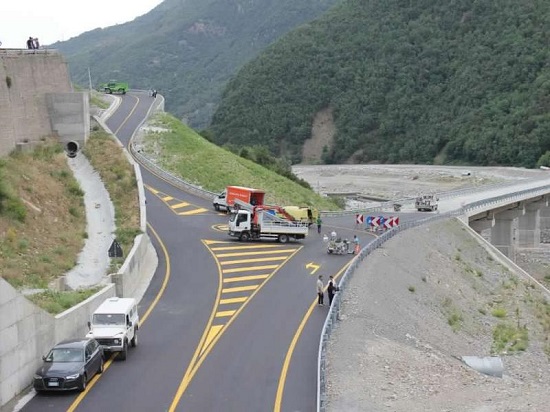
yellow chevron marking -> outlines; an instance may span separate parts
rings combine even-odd
[[[147,185],[144,186],[154,194],[156,195],[160,192],[159,191]]]
[[[217,312],[215,316],[216,318],[225,317],[229,317],[233,315],[236,311],[237,310],[231,310],[227,311],[221,311]]]
[[[249,286],[246,286],[231,288],[222,289],[222,293],[231,293],[245,291],[253,290],[257,289],[259,285],[253,285]]]
[[[227,304],[240,303],[244,302],[249,298],[247,297],[236,297],[238,298],[220,299],[220,302],[219,300],[220,305],[223,304]]]
[[[224,261],[220,261],[220,266],[236,264],[249,263],[259,262],[276,261],[286,260],[288,256],[278,256],[274,257],[267,257],[250,259],[232,260]]]
[[[223,272],[225,274],[229,273],[244,272],[255,270],[274,269],[278,268],[280,266],[278,265],[267,265],[263,266],[245,267],[229,269],[224,269]]]
[[[174,199],[172,196],[164,196],[166,197],[161,197],[161,201],[162,199],[165,203],[166,202],[170,201]]]
[[[228,241],[210,240],[203,240],[203,242],[207,245],[223,243],[224,244],[233,244],[236,243],[232,241]],[[211,247],[211,250],[216,250],[215,248],[213,249]]]
[[[267,278],[269,275],[267,274],[265,275],[256,275],[239,277],[225,278],[223,280],[224,283],[228,283],[246,281],[254,280],[263,279]]]
[[[202,213],[207,211],[208,210],[203,208],[199,208],[190,211],[177,213],[177,214],[181,216],[184,215],[192,215]]]
[[[296,251],[298,249],[282,249],[280,250],[265,251],[247,252],[227,253],[221,254],[217,254],[216,257],[221,258],[230,257],[241,256],[262,255],[268,254],[289,253]]]
[[[212,252],[213,251],[236,250],[251,249],[274,248],[280,248],[280,246],[278,245],[260,244],[256,244],[258,245],[240,246],[235,246],[221,247],[211,248]],[[225,242],[228,243],[232,243],[234,244],[236,242]]]
[[[224,326],[225,325],[215,325],[210,328],[210,329],[203,345],[200,353],[202,356],[202,354],[207,347],[208,347],[210,343],[216,336]]]
[[[177,204],[171,205],[169,206],[173,209],[175,209],[183,207],[189,206],[190,204],[186,202],[182,202]]]

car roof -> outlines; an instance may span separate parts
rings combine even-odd
[[[77,339],[70,339],[64,340],[58,343],[53,347],[55,348],[81,348],[85,346],[91,339],[89,338],[81,338]]]
[[[113,297],[105,300],[94,312],[94,314],[108,314],[125,313],[129,311],[132,307],[136,305],[135,299],[131,298],[123,298]]]

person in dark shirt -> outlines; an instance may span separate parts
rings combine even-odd
[[[34,40],[32,36],[31,35],[27,41],[27,48],[30,49],[34,49]]]

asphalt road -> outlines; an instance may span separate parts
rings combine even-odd
[[[271,241],[243,243],[229,238],[226,232],[227,216],[213,211],[211,202],[181,191],[142,168],[143,179],[146,186],[148,230],[159,257],[159,266],[139,307],[141,319],[138,348],[130,350],[127,361],[110,360],[103,375],[95,378],[84,393],[37,395],[24,407],[24,411],[200,411],[314,411],[316,404],[316,369],[320,332],[329,307],[316,306],[315,278],[321,274],[327,283],[329,275],[340,276],[354,255],[328,255],[322,238],[313,227],[305,240],[284,245]],[[118,109],[106,123],[125,146],[146,115],[154,99],[144,94],[125,95]],[[363,245],[373,239],[374,235],[355,225],[353,216],[324,219],[323,234],[335,229],[342,237],[352,238],[358,232]],[[404,215],[404,219],[415,218],[411,215]]]

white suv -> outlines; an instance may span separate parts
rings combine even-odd
[[[105,352],[119,352],[119,358],[126,361],[128,346],[136,347],[138,342],[137,334],[139,327],[139,319],[136,300],[132,298],[124,298],[112,297],[104,301],[93,314],[91,321],[87,323],[90,330],[86,336],[88,338],[95,338],[99,343]]]

